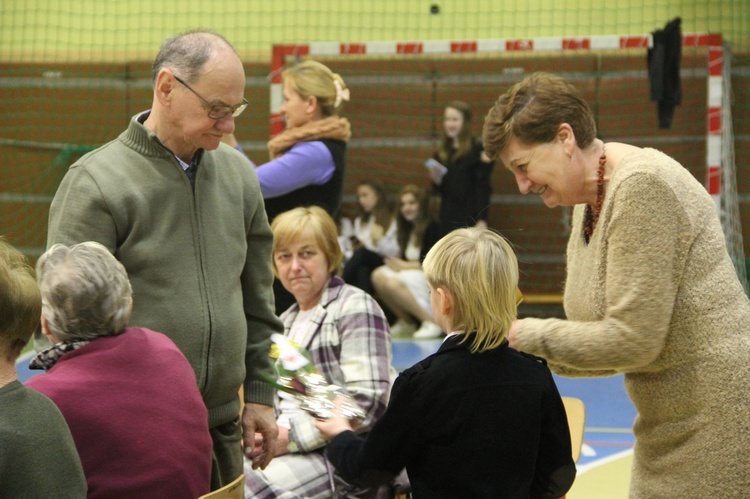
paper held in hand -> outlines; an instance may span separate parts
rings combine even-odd
[[[447,167],[442,164],[433,158],[431,158],[425,161],[424,165],[427,169],[435,171],[442,177],[446,174],[448,170]]]
[[[275,366],[278,374],[277,380],[271,379],[267,380],[279,390],[292,394],[300,403],[300,407],[310,413],[317,418],[326,419],[331,417],[335,404],[335,399],[339,396],[344,397],[345,401],[340,410],[341,414],[348,419],[364,419],[365,413],[343,389],[336,385],[328,384],[324,377],[318,373],[309,356],[308,352],[280,334],[274,334],[270,337],[273,342],[270,356],[276,360]]]

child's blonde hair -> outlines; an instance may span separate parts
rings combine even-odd
[[[480,352],[498,347],[506,337],[511,324],[517,317],[518,264],[513,249],[503,236],[491,229],[468,228],[454,230],[436,243],[429,251],[422,265],[427,280],[434,289],[444,287],[452,296],[454,302],[452,320],[454,330],[462,330],[468,333],[475,332],[470,348],[472,352]]]

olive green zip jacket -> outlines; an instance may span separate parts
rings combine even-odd
[[[115,140],[84,156],[69,168],[51,204],[47,245],[61,243],[69,245],[89,240],[97,241],[108,247],[127,269],[133,289],[134,308],[129,325],[149,328],[164,333],[176,343],[191,363],[208,410],[210,427],[232,421],[239,412],[238,389],[244,384],[245,401],[273,405],[274,389],[264,381],[264,375],[273,375],[273,366],[269,360],[270,334],[284,330],[274,313],[271,258],[272,236],[255,172],[243,155],[223,143],[216,151],[204,151],[199,161],[194,188],[173,154],[133,116],[127,129]]]

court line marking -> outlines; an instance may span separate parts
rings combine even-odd
[[[584,431],[588,432],[597,433],[607,433],[628,434],[633,434],[632,428],[620,428],[598,427],[590,427],[586,426]]]
[[[596,468],[617,460],[618,460],[633,454],[633,448],[615,453],[594,461],[578,466],[577,467],[577,476],[580,476],[589,471]]]

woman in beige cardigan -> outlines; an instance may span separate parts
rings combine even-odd
[[[675,160],[656,150],[619,143],[605,143],[596,138],[596,128],[590,107],[570,83],[554,75],[536,72],[501,95],[484,122],[484,145],[489,156],[500,160],[514,175],[521,193],[538,194],[548,207],[575,205],[567,255],[567,275],[564,300],[567,319],[526,319],[515,321],[509,333],[510,346],[546,358],[554,372],[569,376],[603,376],[624,373],[627,390],[638,412],[633,428],[636,438],[630,495],[635,498],[713,497],[746,497],[750,490],[750,304],[730,262],[714,201],[694,177]]]

